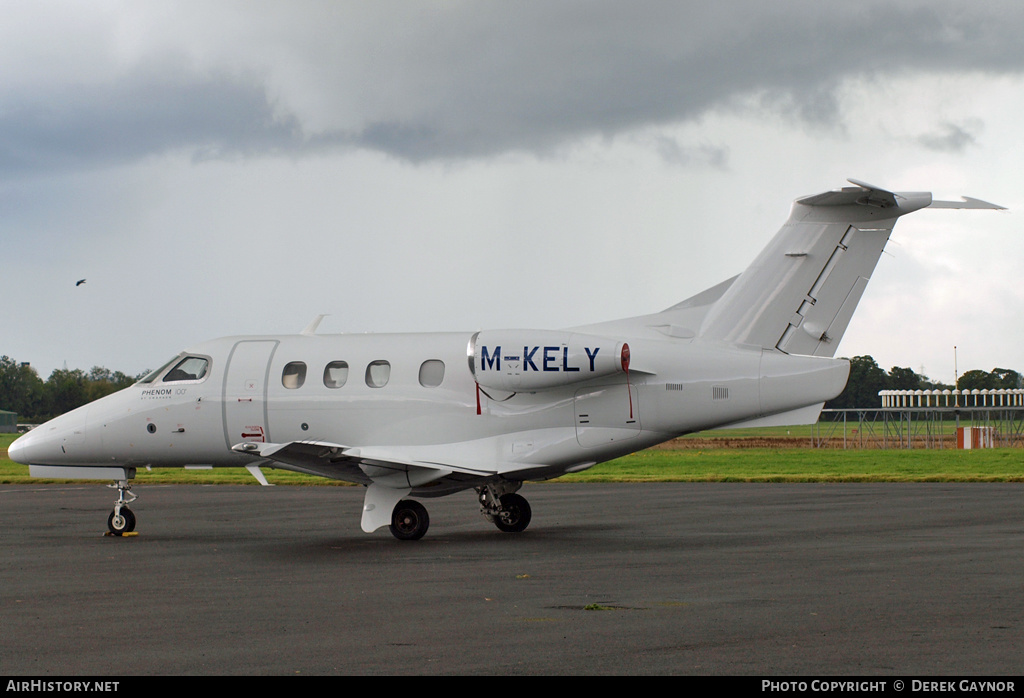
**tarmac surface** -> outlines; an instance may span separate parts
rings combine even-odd
[[[103,536],[116,493],[98,485],[0,485],[0,673],[7,676],[426,674],[594,674],[946,676],[1020,675],[1024,661],[1024,484],[571,484],[549,483],[522,488],[534,511],[531,527],[522,534],[503,534],[480,517],[472,491],[425,502],[432,528],[419,542],[398,542],[385,529],[366,535],[359,529],[362,487],[138,486],[138,537]]]

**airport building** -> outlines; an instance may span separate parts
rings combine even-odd
[[[0,433],[13,433],[17,431],[17,413],[8,411],[0,410]]]

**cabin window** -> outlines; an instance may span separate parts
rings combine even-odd
[[[335,389],[340,388],[347,382],[349,367],[348,363],[344,361],[332,361],[325,368],[323,378],[324,385],[329,388]]]
[[[419,372],[419,381],[422,386],[430,388],[437,387],[442,383],[444,377],[445,365],[442,360],[427,360],[422,363]]]
[[[297,389],[304,384],[306,373],[306,364],[303,362],[290,362],[284,368],[282,376],[282,383],[285,388],[290,389]]]
[[[365,379],[368,386],[374,388],[379,388],[384,386],[389,382],[391,366],[389,362],[385,360],[377,360],[372,362],[367,366]]]
[[[209,362],[207,359],[199,357],[187,357],[182,360],[164,376],[163,382],[188,381],[192,381],[201,380],[207,373]]]

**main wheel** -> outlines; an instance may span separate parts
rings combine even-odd
[[[115,535],[120,536],[134,531],[136,524],[136,518],[133,512],[127,506],[122,506],[119,515],[116,511],[112,511],[108,518],[107,524],[109,531]]]
[[[524,497],[514,493],[504,495],[500,498],[501,510],[494,520],[496,527],[501,531],[514,533],[521,532],[527,528],[531,520],[532,514],[531,508],[528,502]]]
[[[429,516],[425,507],[415,500],[402,500],[394,507],[390,529],[391,533],[400,540],[417,540],[423,537],[429,526]]]

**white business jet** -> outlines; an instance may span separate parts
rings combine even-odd
[[[832,358],[898,217],[926,207],[1001,209],[973,198],[957,202],[933,201],[930,192],[897,193],[850,179],[853,186],[796,200],[788,221],[746,271],[659,313],[564,330],[507,330],[421,334],[317,335],[318,319],[298,335],[227,337],[194,346],[130,387],[54,419],[15,440],[8,451],[12,460],[29,465],[32,477],[112,479],[119,493],[107,526],[116,536],[135,530],[131,481],[139,467],[246,467],[265,485],[262,467],[277,468],[357,483],[366,486],[361,528],[369,533],[387,525],[398,539],[416,540],[426,533],[430,521],[424,505],[408,497],[430,498],[474,488],[484,517],[505,532],[522,532],[532,519],[530,505],[518,492],[525,481],[556,478],[691,432],[729,425],[781,425],[815,423],[824,402],[844,390],[849,362]]]

